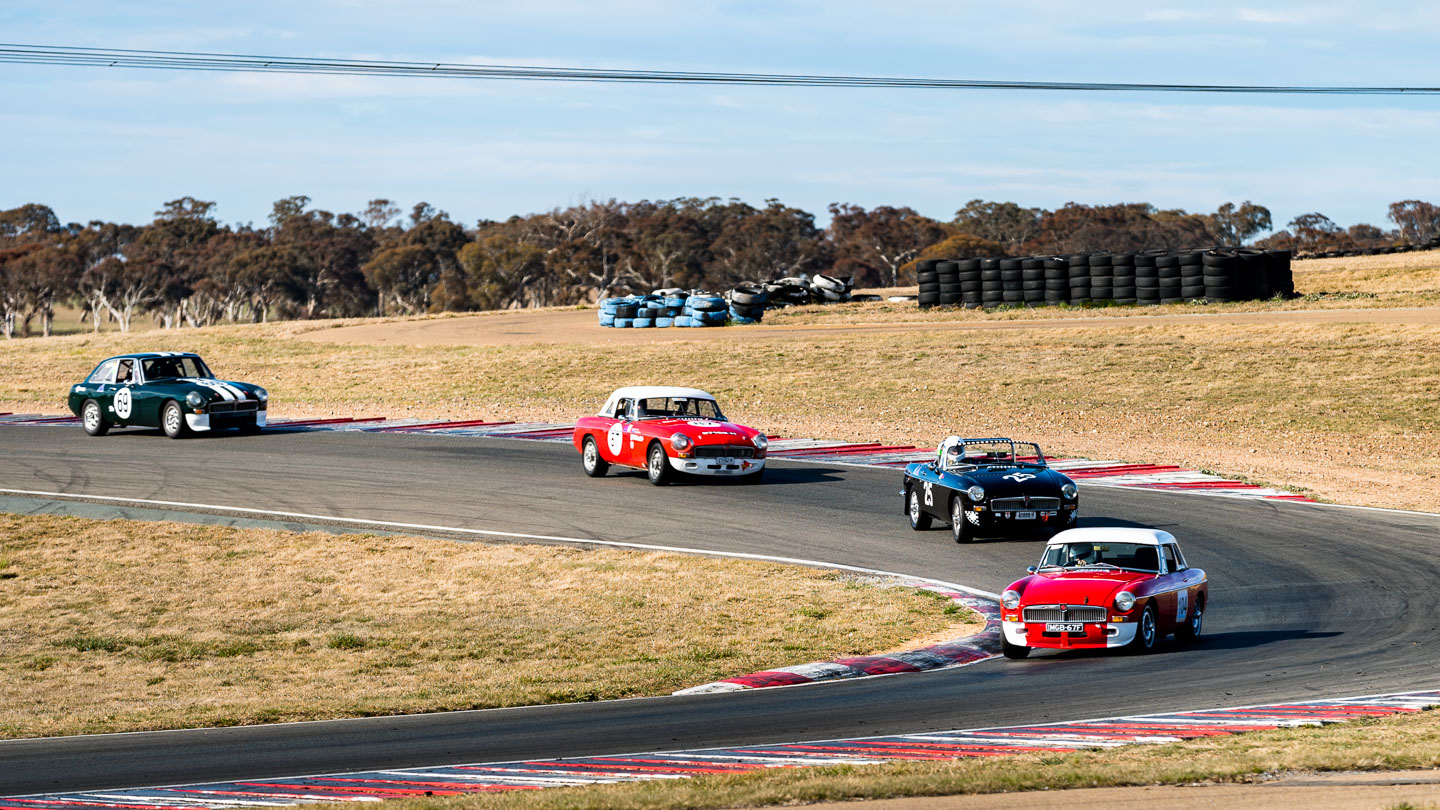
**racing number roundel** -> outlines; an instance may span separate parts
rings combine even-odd
[[[622,450],[623,446],[623,422],[616,422],[607,430],[607,446],[612,455],[618,457]]]
[[[132,411],[132,397],[131,390],[127,387],[121,387],[116,391],[113,401],[113,406],[115,414],[122,419],[128,419]]]

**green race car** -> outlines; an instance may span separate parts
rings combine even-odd
[[[80,419],[87,435],[102,436],[112,427],[159,427],[170,438],[180,438],[190,433],[226,428],[237,428],[244,432],[257,432],[266,425],[268,394],[263,388],[251,384],[217,380],[201,358],[195,354],[172,352],[123,354],[102,361],[83,382],[70,388],[68,407]]]

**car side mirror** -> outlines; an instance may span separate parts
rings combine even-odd
[[[1027,567],[1027,573],[1034,574],[1038,570],[1037,567],[1032,565]]]

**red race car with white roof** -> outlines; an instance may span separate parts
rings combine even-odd
[[[662,486],[681,474],[742,478],[757,484],[763,475],[768,438],[760,431],[728,421],[711,395],[699,389],[667,386],[635,386],[616,389],[598,415],[578,420],[572,439],[582,458],[583,470],[591,477],[603,476],[612,464],[646,470],[651,483]]]
[[[1048,541],[1040,565],[1029,568],[1030,575],[1011,584],[1002,595],[1002,652],[1009,658],[1024,658],[1035,648],[1070,649],[1099,649],[1125,647],[1137,652],[1150,652],[1163,637],[1173,632],[1180,641],[1192,641],[1200,635],[1203,614],[1208,605],[1208,585],[1205,571],[1188,566],[1173,535],[1156,529],[1099,527],[1074,529],[1058,533]]]

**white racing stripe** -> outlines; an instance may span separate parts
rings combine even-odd
[[[704,556],[765,561],[907,579],[940,586],[959,592],[998,601],[999,595],[978,589],[923,576],[814,560],[739,552],[727,552],[696,548],[488,530],[312,514],[220,505],[70,493],[0,488],[0,494],[34,497],[42,497],[73,501],[87,501],[210,510],[260,516],[319,521],[368,527],[425,531],[440,531],[458,534],[604,546],[608,547],[679,553]]]

